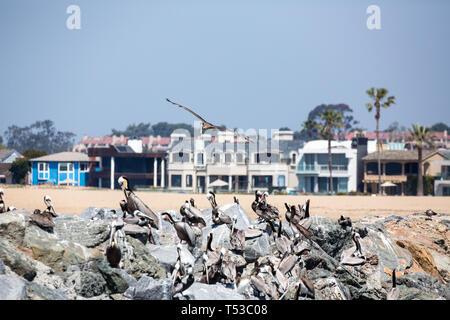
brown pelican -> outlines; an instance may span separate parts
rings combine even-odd
[[[267,203],[267,199],[269,195],[268,192],[264,192],[261,198],[260,204],[260,208],[264,211],[265,211],[268,216],[272,219],[279,219],[280,217],[279,210],[274,206]]]
[[[210,264],[214,264],[218,262],[221,254],[220,249],[213,249],[212,246],[213,234],[212,232],[208,235],[207,240],[206,249],[205,253],[208,258],[209,265]]]
[[[30,217],[31,221],[30,222],[38,226],[43,229],[50,229],[52,230],[55,225],[53,221],[53,215],[49,212],[42,212],[38,209],[35,209],[33,213]]]
[[[250,282],[252,287],[258,291],[259,295],[264,297],[266,300],[271,299],[278,299],[279,297],[278,293],[271,280],[274,279],[272,272],[272,268],[271,265],[266,265],[261,268],[254,269],[250,277]],[[265,278],[264,275],[268,275]]]
[[[194,232],[188,223],[179,221],[174,221],[172,217],[169,213],[165,212],[160,215],[165,217],[162,219],[164,219],[170,222],[175,229],[178,237],[179,237],[180,241],[184,241],[188,243],[189,246],[194,247],[195,245],[195,236]]]
[[[205,227],[206,227],[206,223],[202,216],[202,214],[200,210],[194,206],[192,206],[187,200],[180,210],[180,213],[185,215],[188,221],[201,229]]]
[[[172,277],[171,275],[173,285],[175,286],[175,283],[178,281],[176,280],[180,280],[182,276],[184,276],[186,272],[185,271],[184,265],[182,264],[181,257],[181,251],[182,247],[180,243],[177,246],[177,254],[178,256],[172,272]]]
[[[361,246],[359,241],[360,237],[359,233],[358,233],[353,230],[352,231],[352,236],[351,234],[352,239],[355,244],[355,250],[354,247],[353,247],[344,251],[341,255],[341,264],[355,266],[364,264],[366,261],[365,257],[363,256]]]
[[[46,206],[46,210],[43,212],[47,212],[51,214],[51,216],[56,217],[57,217],[57,215],[53,206],[52,203],[51,197],[47,195],[45,195],[44,198],[44,202]]]
[[[105,252],[107,260],[111,267],[118,267],[122,256],[120,248],[117,244],[117,230],[123,227],[124,225],[122,221],[118,220],[114,220],[111,224],[111,229],[109,245],[107,247]]]
[[[358,232],[352,231],[352,240],[354,241],[356,248],[356,249],[353,254],[353,256],[363,256],[362,250],[361,247],[359,240],[361,238]]]
[[[188,288],[193,284],[195,280],[193,274],[193,268],[191,267],[189,267],[187,271],[187,275],[186,275],[183,277],[177,278],[177,281],[175,285],[174,284],[173,295],[174,295],[180,292],[182,292]]]
[[[292,270],[295,266],[298,261],[298,256],[295,256],[297,255],[286,253],[283,258],[280,262],[278,268],[278,269],[284,276],[287,272],[290,276]]]
[[[277,234],[275,241],[276,246],[281,256],[283,256],[287,253],[290,253],[292,250],[292,245],[293,245],[292,241],[282,234],[282,223],[280,222]]]
[[[342,214],[338,220],[339,225],[345,228],[346,227],[352,227],[352,225],[351,218],[349,217],[344,217]]]
[[[253,201],[251,206],[253,211],[255,212],[258,217],[259,221],[263,222],[264,221],[267,223],[272,220],[277,218],[275,217],[273,213],[271,208],[273,207],[271,205],[270,208],[264,200],[265,194],[261,193],[258,189],[255,192],[255,200]]]
[[[236,195],[235,197],[234,195],[233,200],[234,198],[234,203],[235,203],[239,205],[240,203],[239,204],[239,200]]]
[[[130,188],[128,177],[122,176],[118,178],[118,182],[122,189],[124,193],[126,198],[127,210],[129,213],[138,210],[143,213],[152,218],[151,224],[153,228],[159,229],[159,220],[157,216],[142,200],[138,198]]]
[[[232,221],[232,227],[230,235],[230,242],[232,246],[235,250],[243,251],[245,247],[245,230],[239,230],[235,228],[235,225],[237,221],[237,217],[238,216],[234,215]]]
[[[392,272],[392,287],[390,291],[388,292],[387,296],[387,300],[398,300],[399,296],[399,288],[397,287],[396,280],[396,269],[394,268]]]
[[[290,206],[286,203],[285,204],[286,210],[285,217],[286,221],[290,222],[291,220],[292,215]]]
[[[6,212],[6,205],[4,201],[4,192],[2,188],[0,188],[0,213],[2,213]]]
[[[230,225],[232,224],[232,220],[231,217],[222,212],[218,207],[215,197],[215,193],[209,190],[209,195],[208,193],[207,197],[212,207],[212,219],[213,223],[219,225],[224,223]]]
[[[223,254],[222,256],[222,251],[219,251],[220,253],[219,257],[217,261],[211,261],[211,260],[207,254],[203,254],[204,275],[200,278],[199,282],[203,283],[212,284],[216,283],[217,282],[221,279],[221,269]]]
[[[295,295],[295,300],[298,300],[298,298],[302,293],[306,294],[306,296],[312,299],[316,298],[315,297],[315,291],[313,283],[308,279],[306,277],[306,270],[302,269],[301,273],[300,271],[298,286]]]
[[[436,215],[438,214],[431,209],[429,209],[425,211],[426,216],[427,216],[426,220],[432,220],[432,218],[430,218],[434,215]]]
[[[307,239],[311,242],[310,243],[312,242],[311,235],[309,231],[299,223],[292,222],[291,225],[301,234]]]
[[[167,98],[165,100],[189,112],[199,119],[202,123],[202,130],[206,131],[207,130],[211,129],[215,129],[233,132],[234,133],[239,136],[244,138],[247,141],[252,141],[249,137],[245,136],[242,135],[235,130],[227,129],[226,127],[213,125],[194,112],[190,109],[186,107],[172,101]]]
[[[226,252],[225,248],[221,248],[221,261],[220,274],[222,277],[225,283],[233,283],[234,285],[236,278],[236,266],[232,259],[232,256]]]

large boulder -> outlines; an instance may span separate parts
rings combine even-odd
[[[245,298],[244,296],[229,288],[227,288],[220,284],[209,285],[203,283],[195,282],[187,289],[182,293],[182,299],[189,300],[244,300]]]
[[[26,289],[26,293],[29,300],[67,300],[69,299],[63,291],[59,289],[51,289],[43,285],[38,284],[33,282],[30,282],[27,287]]]
[[[136,281],[133,277],[127,274],[126,271],[118,268],[112,268],[106,260],[105,258],[93,259],[95,260],[90,261],[84,266],[83,271],[87,271],[99,273],[103,278],[105,280],[108,291],[111,294],[122,293],[126,291],[130,285],[135,283]]]
[[[329,277],[327,278],[319,279],[314,283],[315,291],[315,299],[320,300],[349,300],[351,297],[349,289],[343,285],[343,283],[334,277]]]
[[[26,300],[26,284],[25,280],[16,277],[12,277],[4,275],[0,275],[0,300]]]
[[[397,283],[400,288],[400,292],[405,289],[406,291],[405,297],[409,294],[414,295],[414,299],[428,299],[430,296],[441,297],[447,300],[450,300],[450,287],[448,284],[444,284],[438,279],[434,277],[427,273],[421,272],[414,272],[416,273],[407,274],[397,278]],[[406,288],[414,288],[421,291],[425,295],[421,297],[412,291],[406,290]],[[390,288],[389,285],[388,283],[388,288]]]
[[[176,245],[164,245],[160,246],[149,244],[147,246],[150,254],[156,259],[156,261],[164,267],[167,272],[170,272],[171,269],[175,264],[178,258],[178,253]],[[187,246],[182,246],[181,253],[181,262],[185,265],[189,265],[194,266],[195,260],[194,256],[191,253],[186,247]]]
[[[334,258],[340,256],[344,247],[351,239],[351,231],[349,227],[345,228],[341,227],[336,220],[327,217],[315,216],[311,216],[311,225],[309,230],[312,235],[312,239],[328,254]]]
[[[0,237],[4,239],[8,240],[17,245],[22,245],[25,233],[26,219],[24,215],[20,213],[13,212],[9,212],[6,214],[0,214]]]
[[[121,209],[116,209],[106,208],[104,207],[100,209],[98,209],[95,207],[88,207],[78,216],[81,218],[87,220],[99,220],[112,219],[117,217],[122,214],[122,213]]]
[[[2,258],[2,250],[0,247],[0,275],[6,274],[5,273],[5,268]]]
[[[211,244],[212,248],[222,248],[232,249],[230,241],[230,237],[231,231],[229,227],[225,224],[217,225],[204,227],[202,230],[201,247],[206,248],[208,236],[212,231],[213,239]]]
[[[103,256],[98,249],[88,248],[78,243],[65,240],[59,240],[55,234],[51,234],[35,226],[31,226],[26,229],[24,241],[24,245],[31,250],[34,259],[42,262],[57,271],[64,271],[69,265],[81,265],[91,259]]]
[[[92,272],[86,271],[75,271],[70,274],[65,280],[67,286],[74,288],[78,295],[88,298],[101,295],[105,292],[106,288],[106,282],[100,274]]]
[[[147,276],[142,276],[139,280],[135,285],[127,289],[127,291],[123,294],[127,297],[134,300],[171,300],[173,293],[173,287],[172,283],[170,279],[162,279],[156,280],[152,278]]]
[[[110,230],[108,222],[103,220],[99,220],[93,221],[89,220],[87,221],[77,216],[69,215],[54,218],[55,225],[54,232],[59,240],[66,240],[72,242],[77,243],[89,248],[95,247],[107,240],[110,234]]]
[[[36,269],[34,265],[34,261],[23,252],[17,249],[11,244],[7,241],[0,238],[0,254],[1,258],[4,262],[13,272],[22,277],[30,281],[32,281],[36,275]]]
[[[247,262],[253,262],[260,257],[268,255],[270,252],[270,241],[268,233],[264,233],[260,236],[255,238],[247,239],[246,238],[244,251],[243,256]]]

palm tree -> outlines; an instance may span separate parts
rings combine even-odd
[[[313,130],[315,129],[319,129],[320,127],[320,125],[314,120],[307,120],[302,123],[303,130],[300,132],[304,134],[306,133],[311,140],[312,138]]]
[[[330,178],[330,194],[333,194],[334,189],[333,191],[332,168],[331,141],[333,138],[333,128],[340,128],[344,127],[343,119],[343,115],[341,112],[330,109],[319,114],[323,122],[320,126],[321,130],[321,136],[328,138],[328,164],[330,175],[329,180]]]
[[[373,87],[365,92],[374,100],[374,103],[367,103],[366,106],[369,112],[370,112],[375,108],[376,111],[375,118],[377,122],[376,131],[377,143],[377,147],[378,175],[378,188],[379,188],[378,192],[381,196],[382,189],[381,191],[381,163],[380,159],[381,153],[381,142],[379,138],[379,123],[381,107],[388,108],[391,104],[395,104],[395,96],[389,96],[386,101],[385,99],[388,93],[388,89],[382,88],[374,89]]]
[[[411,135],[410,140],[414,141],[418,150],[418,175],[417,196],[423,196],[423,185],[422,164],[422,151],[425,144],[434,147],[435,145],[433,141],[434,136],[432,134],[429,127],[418,125],[420,124],[413,124],[412,129],[408,128]]]

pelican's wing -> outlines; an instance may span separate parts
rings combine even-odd
[[[166,99],[167,101],[179,107],[184,109],[192,114],[202,121],[207,123],[209,123],[205,120],[200,116],[194,112],[190,109],[186,107],[174,102],[167,98]]]
[[[153,220],[154,224],[157,226],[159,226],[159,220],[157,216],[142,200],[133,193],[130,193],[129,197],[133,199],[132,200],[135,204],[136,205],[136,209],[140,211],[146,215],[150,216]]]

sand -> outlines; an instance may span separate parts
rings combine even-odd
[[[336,218],[342,215],[351,217],[355,221],[368,215],[407,215],[418,212],[422,212],[430,208],[439,213],[450,213],[450,197],[434,197],[428,196],[422,197],[402,196],[316,196],[273,195],[268,198],[269,203],[278,207],[284,218],[285,210],[284,203],[295,204],[304,204],[307,198],[311,199],[311,214]],[[79,214],[86,208],[91,206],[99,208],[104,207],[119,208],[119,201],[125,198],[122,190],[114,190],[93,188],[75,187],[33,186],[20,187],[18,186],[0,185],[4,190],[4,198],[6,205],[33,210],[37,208],[44,209],[43,197],[47,194],[51,196],[55,208],[58,213],[73,214]],[[142,191],[137,191],[136,193],[152,210],[174,209],[178,210],[185,200],[189,200],[191,197],[195,199],[199,208],[204,210],[210,206],[205,194],[194,194]],[[256,217],[251,208],[251,204],[254,199],[254,195],[238,195],[240,204],[252,218]],[[216,199],[219,205],[233,202],[233,194],[218,194]]]

